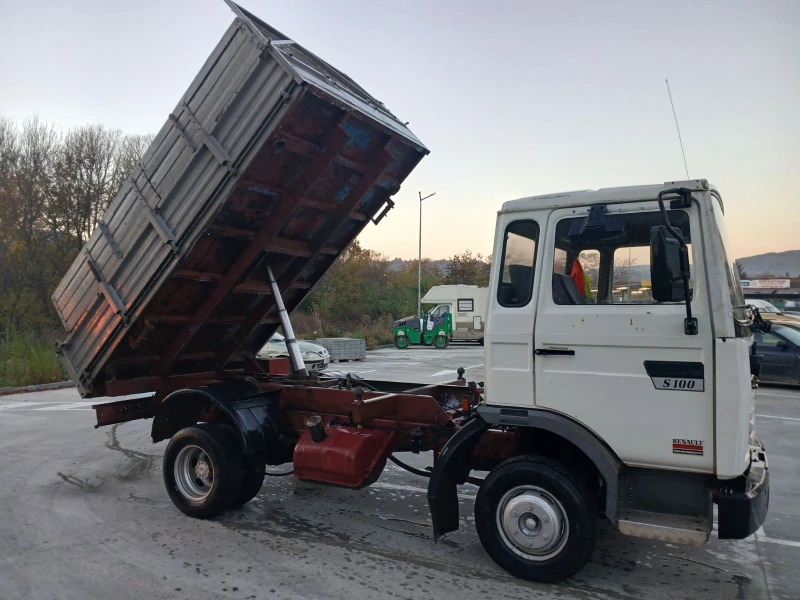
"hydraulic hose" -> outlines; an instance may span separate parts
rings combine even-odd
[[[418,469],[409,465],[398,459],[393,455],[389,455],[388,459],[396,465],[413,474],[429,478],[431,477],[431,471]],[[472,477],[467,477],[466,482],[480,487],[483,482],[483,479]]]

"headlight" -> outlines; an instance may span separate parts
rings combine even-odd
[[[308,352],[303,352],[301,357],[305,360],[312,360],[319,357],[316,355],[316,353]]]

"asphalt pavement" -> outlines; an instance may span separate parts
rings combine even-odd
[[[0,600],[208,598],[342,598],[456,598],[663,599],[797,599],[800,593],[800,396],[797,390],[773,387],[758,390],[758,433],[769,453],[772,488],[770,514],[763,529],[744,541],[720,541],[715,534],[705,547],[691,548],[625,537],[604,524],[591,563],[575,577],[560,585],[542,585],[511,578],[484,553],[473,527],[472,510],[476,487],[464,485],[460,496],[462,528],[434,545],[425,495],[426,481],[389,465],[378,482],[365,490],[355,491],[307,484],[290,477],[268,477],[255,500],[214,520],[202,521],[187,518],[170,503],[161,480],[161,457],[166,443],[151,444],[148,420],[96,429],[92,401],[82,401],[73,388],[0,397]],[[331,368],[377,379],[388,377],[419,382],[441,382],[453,379],[458,366],[466,367],[468,379],[483,379],[483,349],[475,346],[452,346],[443,350],[413,348],[402,351],[388,348],[369,353],[366,362],[333,364]],[[419,456],[414,463],[423,464],[429,457]]]

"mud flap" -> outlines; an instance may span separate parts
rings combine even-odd
[[[457,494],[457,485],[465,483],[470,471],[472,452],[483,434],[490,426],[480,416],[476,416],[451,437],[443,449],[435,463],[429,482],[427,497],[432,519],[435,541],[446,533],[457,530],[459,525],[459,512]]]

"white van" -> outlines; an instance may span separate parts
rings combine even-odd
[[[477,341],[482,344],[484,337],[488,292],[488,288],[479,287],[474,285],[443,285],[432,287],[421,300],[422,304],[437,305],[428,312],[431,317],[435,318],[449,312],[453,314],[453,330],[451,339],[461,341]]]

